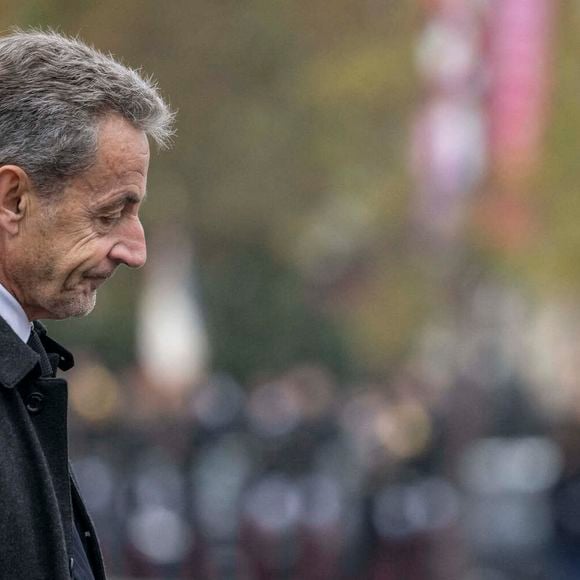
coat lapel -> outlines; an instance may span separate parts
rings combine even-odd
[[[35,366],[39,360],[39,356],[19,338],[5,321],[4,319],[0,317],[0,385],[8,388],[12,388],[18,384]]]

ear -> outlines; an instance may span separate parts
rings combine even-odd
[[[21,221],[29,208],[31,188],[30,181],[25,171],[18,166],[10,165],[0,166],[0,229],[4,229],[8,233],[12,235],[17,235]]]

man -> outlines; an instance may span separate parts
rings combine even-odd
[[[18,32],[0,39],[0,578],[14,580],[103,579],[105,575],[96,536],[68,466],[66,417],[67,383],[56,375],[56,367],[66,371],[73,363],[71,355],[47,336],[37,319],[60,319],[88,314],[94,308],[97,289],[121,264],[140,268],[147,258],[144,235],[138,211],[145,195],[149,153],[148,136],[163,147],[171,136],[172,113],[149,81],[110,58],[77,41],[54,33]]]

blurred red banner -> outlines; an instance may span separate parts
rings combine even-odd
[[[493,171],[499,182],[517,186],[528,178],[538,160],[541,136],[545,126],[550,71],[549,60],[554,0],[496,0],[490,3],[488,37],[488,61],[490,77],[489,108],[489,137],[490,155]]]

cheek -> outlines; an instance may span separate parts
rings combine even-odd
[[[114,244],[106,240],[102,239],[100,240],[96,240],[84,246],[74,253],[74,257],[72,258],[80,268],[93,267],[107,260],[109,254]]]

